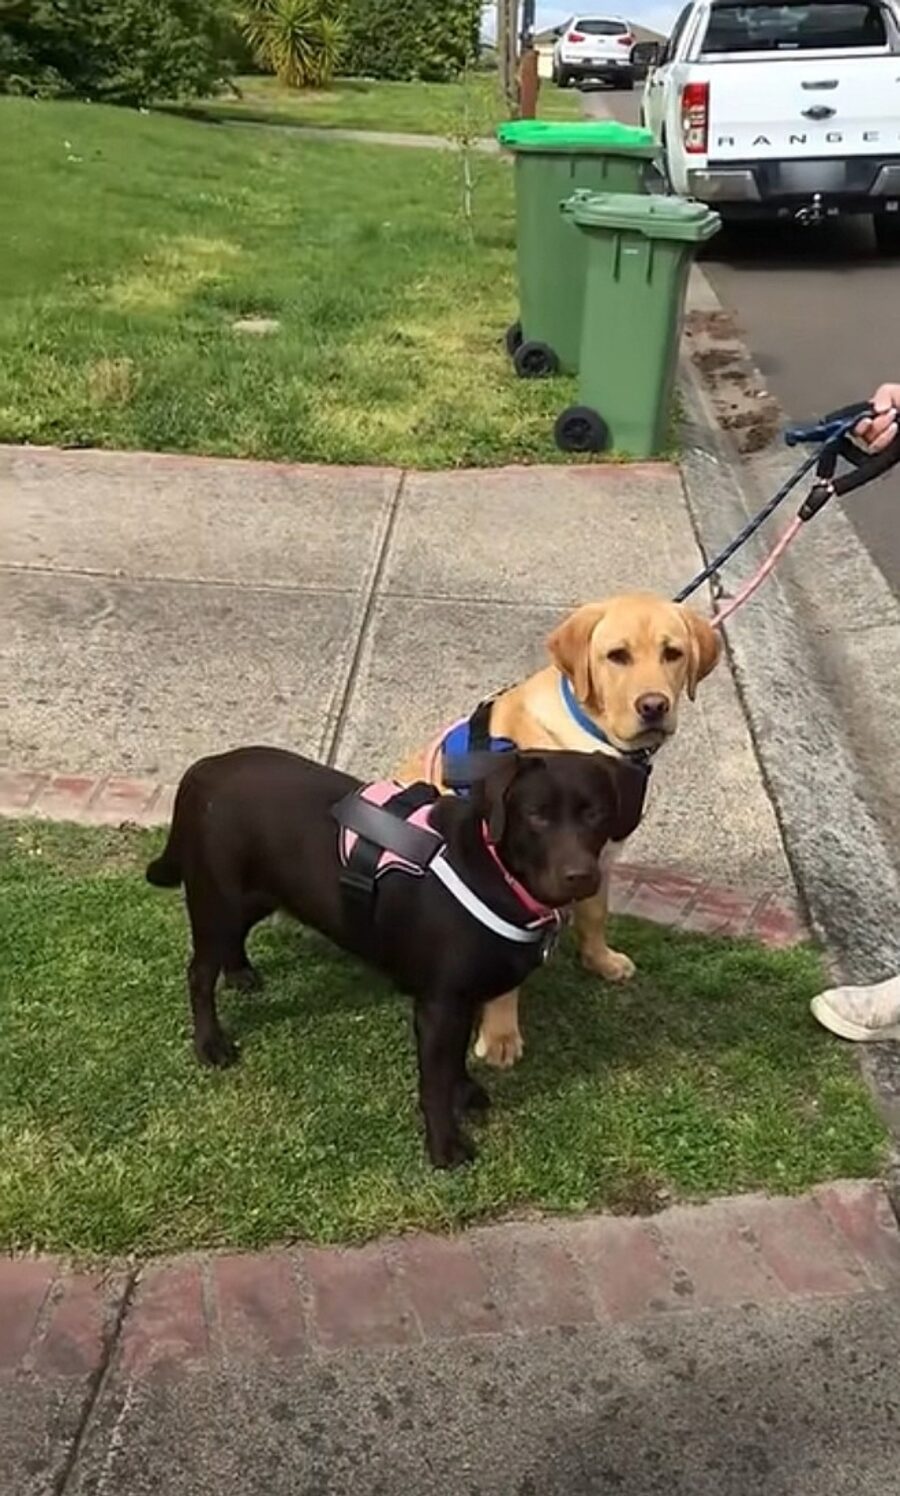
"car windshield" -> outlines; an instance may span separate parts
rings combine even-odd
[[[704,53],[730,53],[752,51],[791,51],[877,47],[886,46],[887,34],[883,12],[880,4],[859,0],[854,3],[842,3],[838,0],[818,0],[818,3],[776,4],[717,4],[712,10],[703,48]]]
[[[605,36],[627,34],[627,26],[622,22],[596,18],[580,19],[574,23],[572,29],[584,35]]]

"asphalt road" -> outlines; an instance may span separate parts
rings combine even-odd
[[[866,397],[884,379],[900,382],[900,308],[892,298],[898,286],[899,265],[878,259],[867,219],[810,230],[788,230],[762,224],[722,234],[705,255],[704,269],[724,305],[736,316],[767,385],[791,417],[801,420]],[[900,594],[900,471],[847,502],[847,511],[867,548],[895,592]],[[637,123],[641,96],[639,84],[632,94],[603,90],[584,93],[586,112]]]

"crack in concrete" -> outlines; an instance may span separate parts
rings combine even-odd
[[[405,471],[400,474],[395,491],[388,507],[385,523],[365,597],[354,649],[350,660],[344,687],[338,702],[333,725],[322,755],[326,763],[333,766],[339,750],[355,688],[361,672],[363,658],[370,635],[381,582],[390,552],[407,475]]]
[[[104,1341],[102,1358],[99,1365],[90,1376],[84,1404],[76,1431],[60,1471],[53,1482],[53,1496],[64,1496],[68,1490],[102,1395],[111,1376],[115,1353],[119,1343],[123,1326],[130,1310],[139,1275],[137,1267],[127,1270],[120,1300],[114,1320]]]

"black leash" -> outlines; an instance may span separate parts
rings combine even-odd
[[[843,497],[879,477],[900,461],[900,428],[888,447],[881,453],[867,455],[850,440],[850,434],[861,419],[874,413],[871,402],[865,401],[833,411],[818,423],[790,428],[785,433],[785,442],[790,447],[812,443],[819,449],[807,457],[767,503],[754,515],[727,546],[721,551],[676,594],[674,601],[682,603],[727,563],[771,516],[808,473],[815,467],[816,482],[799,510],[799,518],[805,522],[813,518],[832,497]],[[851,465],[851,472],[834,477],[839,457]]]

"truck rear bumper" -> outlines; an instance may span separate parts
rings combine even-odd
[[[749,216],[790,217],[817,198],[825,214],[868,213],[889,210],[889,204],[900,204],[900,157],[847,157],[810,160],[770,160],[762,162],[708,162],[706,168],[687,170],[688,193],[720,209]]]
[[[574,79],[612,82],[634,78],[634,70],[628,57],[621,60],[615,59],[600,60],[590,63],[575,63],[565,62],[561,63],[562,70]]]

